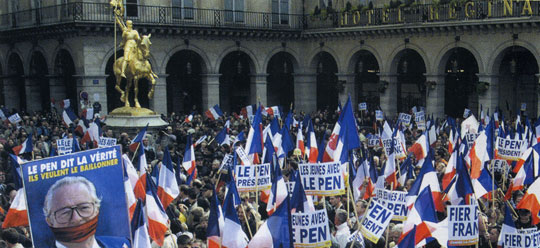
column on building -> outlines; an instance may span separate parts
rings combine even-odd
[[[426,114],[432,115],[437,118],[444,118],[445,96],[445,75],[426,75]]]
[[[93,104],[96,96],[98,96],[99,100],[98,102],[101,104],[101,115],[106,114],[113,110],[108,110],[107,105],[107,92],[106,81],[107,75],[102,75],[96,74],[98,75],[73,75],[76,79],[77,85],[81,85],[78,89],[79,92],[83,91],[88,93],[89,104]],[[78,96],[79,102],[79,108],[81,109],[83,106],[80,101],[81,101]],[[91,107],[92,105],[88,106]]]
[[[338,73],[337,75],[338,79],[338,83],[343,83],[343,90],[339,92],[339,101],[341,104],[345,104],[349,95],[351,96],[351,101],[353,106],[355,105],[357,101],[355,92],[355,74],[353,73]]]
[[[394,117],[397,113],[397,83],[398,83],[396,74],[389,74],[381,73],[379,77],[380,78],[379,82],[380,92],[380,104],[385,116],[388,118]]]
[[[258,73],[260,74],[256,74],[250,75],[251,79],[250,86],[250,103],[259,103],[266,107],[267,103],[267,80],[268,74],[264,73]]]
[[[212,107],[216,104],[219,104],[220,101],[219,96],[220,98],[219,85],[219,79],[221,75],[222,74],[201,74],[202,82],[202,107],[204,110],[208,109]]]
[[[41,94],[41,90],[39,84],[40,84],[39,79],[31,76],[26,76],[25,79],[25,84],[26,106],[26,111],[29,113],[42,110],[42,106],[41,105],[42,103],[41,98],[44,96]]]
[[[317,105],[317,92],[316,73],[294,73],[294,89],[295,98],[294,109],[307,112],[305,113],[316,111]]]
[[[168,76],[167,74],[158,75],[159,78],[156,78],[156,83],[154,87],[154,95],[152,99],[150,101],[150,109],[157,113],[158,114],[162,114],[167,115],[167,100],[166,83],[166,79]]]
[[[50,95],[51,99],[54,99],[56,103],[57,104],[67,98],[67,95],[65,86],[62,80],[56,76],[52,76],[50,77],[49,78],[49,83]]]
[[[484,82],[488,84],[488,89],[482,93],[478,93],[478,106],[477,113],[480,113],[480,106],[483,106],[484,109],[488,109],[495,110],[499,105],[499,81],[497,75],[483,74],[477,74],[480,83]]]
[[[12,76],[3,80],[4,105],[10,110],[14,108],[15,109],[19,110],[21,109],[20,102],[20,97],[19,92],[17,86],[18,80],[18,76]],[[17,97],[14,96],[19,96]]]

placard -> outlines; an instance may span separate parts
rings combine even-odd
[[[393,151],[395,154],[395,158],[400,159],[402,159],[406,157],[405,147],[404,146],[399,137],[395,137],[394,139],[383,139],[381,140],[383,144],[386,156],[387,156],[391,155],[389,154],[391,150],[393,144]]]
[[[62,155],[69,154],[72,152],[73,144],[73,138],[65,138],[63,139],[57,139],[56,141],[57,147],[57,151],[59,155]]]
[[[375,193],[375,200],[384,206],[392,211],[393,216],[392,220],[397,221],[406,221],[408,213],[408,208],[406,202],[406,198],[407,192],[385,190],[387,189],[376,188]]]
[[[89,223],[98,222],[94,225],[95,235],[95,239],[108,247],[117,247],[130,246],[130,225],[126,200],[120,146],[96,149],[29,162],[22,165],[23,178],[26,195],[32,242],[35,247],[56,247],[55,242],[68,242],[73,238],[66,236],[61,240],[53,234],[53,230],[57,232],[65,228],[78,226]],[[83,241],[94,235],[86,237],[82,237]]]
[[[381,145],[381,143],[380,136],[376,134],[371,134],[367,136],[368,140],[368,146],[371,147],[377,147]]]
[[[271,188],[270,163],[264,163],[266,164],[248,165],[240,165],[235,167],[235,176],[237,188],[238,192],[254,192],[269,189]]]
[[[465,135],[465,139],[469,148],[471,148],[474,142],[477,138],[480,135],[477,133],[468,133],[466,134]]]
[[[22,121],[22,120],[18,113],[15,113],[15,114],[8,117],[9,122],[13,124],[15,124]]]
[[[411,121],[412,116],[408,114],[404,113],[400,113],[399,116],[399,118],[400,122],[406,126],[409,126]]]
[[[523,233],[525,232],[520,233],[518,229],[518,233],[504,233],[503,244],[505,248],[523,248],[536,247],[540,247],[540,231],[535,231],[531,233]]]
[[[419,130],[426,130],[425,113],[422,111],[420,111],[415,113],[415,122]]]
[[[521,156],[527,149],[528,143],[526,139],[520,141],[518,135],[516,135],[515,139],[507,138],[497,137],[496,142],[496,158],[504,159],[509,160],[515,161],[519,160]]]
[[[448,220],[448,246],[467,246],[477,244],[479,240],[478,223],[478,209],[477,205],[451,205],[447,206]]]
[[[360,229],[365,238],[376,244],[393,217],[392,211],[376,201],[372,200],[368,208],[365,216],[362,222]]]
[[[117,140],[116,138],[100,137],[98,147],[101,148],[115,146],[117,142]]]
[[[359,103],[358,106],[359,110],[362,111],[366,111],[367,109],[367,103],[365,102],[361,102],[363,103]]]
[[[222,171],[227,171],[230,167],[232,171],[233,167],[233,159],[234,159],[232,154],[225,154],[224,158],[222,160],[219,170]]]
[[[236,152],[238,156],[244,165],[251,165],[251,162],[248,157],[244,149],[240,146],[239,145],[236,149]]]
[[[377,110],[375,111],[376,115],[376,120],[378,121],[382,121],[384,120],[384,116],[383,111],[379,110]]]
[[[327,213],[325,208],[321,210],[317,210],[313,212],[307,213],[291,213],[292,239],[293,239],[294,247],[331,247],[331,235],[328,223],[329,221]]]
[[[502,159],[494,159],[493,162],[493,169],[497,172],[505,174],[509,171],[509,166],[506,160]]]
[[[471,110],[466,108],[464,109],[463,118],[465,118],[469,117],[470,113],[471,115]]]
[[[299,164],[299,171],[306,195],[331,196],[345,194],[345,187],[343,167],[341,167],[340,162],[330,162],[326,163],[317,163]]]
[[[526,103],[522,102],[521,105],[520,110],[522,111],[526,111],[527,105]]]

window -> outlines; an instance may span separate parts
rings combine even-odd
[[[174,19],[193,19],[194,17],[194,9],[193,11],[194,5],[194,0],[172,0],[172,14]]]
[[[244,0],[225,0],[225,21],[230,22],[244,22]]]
[[[126,16],[129,17],[138,17],[138,0],[125,0],[125,5]]]
[[[272,23],[275,24],[289,24],[289,0],[272,0]]]
[[[19,0],[12,0],[11,3],[11,11],[13,12],[17,12],[19,9]]]

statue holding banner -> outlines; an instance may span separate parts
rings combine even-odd
[[[117,59],[114,63],[114,73],[116,80],[116,84],[115,88],[121,95],[120,100],[125,103],[125,107],[130,107],[129,98],[130,88],[133,87],[134,91],[134,100],[135,108],[140,109],[141,107],[138,100],[138,80],[145,78],[151,83],[151,88],[148,94],[149,99],[153,98],[155,83],[155,79],[159,77],[154,73],[148,60],[150,56],[150,39],[151,35],[144,35],[141,37],[137,31],[133,29],[133,24],[131,20],[124,22],[123,13],[123,6],[120,1],[111,0],[110,4],[113,8],[113,12],[115,16],[115,21],[122,31],[122,41],[120,45],[123,47],[124,52],[124,56]],[[121,89],[120,85],[122,78],[126,78],[127,81],[125,89]]]

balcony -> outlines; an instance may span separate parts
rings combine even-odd
[[[136,25],[153,25],[185,27],[223,28],[246,29],[275,30],[302,30],[304,24],[302,15],[292,14],[283,15],[270,13],[242,11],[234,11],[211,9],[186,8],[155,6],[147,6],[140,5],[126,11],[128,15],[127,19],[133,20]],[[80,2],[26,10],[0,15],[0,31],[42,27],[51,25],[77,23],[100,24],[112,24],[114,21],[113,13],[109,4],[101,3],[89,3]]]
[[[540,12],[540,2],[527,0],[520,1],[504,0],[484,0],[466,2],[458,1],[448,4],[418,4],[413,6],[390,8],[379,8],[314,15],[290,14],[284,15],[263,12],[233,11],[213,9],[182,8],[162,6],[132,6],[127,12],[127,19],[133,20],[137,27],[167,30],[217,30],[222,33],[231,30],[238,30],[245,34],[253,31],[291,33],[295,33],[294,37],[300,37],[303,31],[308,36],[315,35],[319,38],[321,33],[330,33],[354,31],[392,30],[415,27],[428,28],[442,28],[448,25],[467,25],[471,26],[500,25],[527,23],[531,26],[538,27]],[[29,29],[38,30],[46,27],[67,25],[73,28],[75,24],[81,24],[87,27],[98,26],[108,28],[112,27],[113,19],[112,9],[105,3],[97,3],[78,2],[22,11],[0,15],[0,32],[23,31]]]

